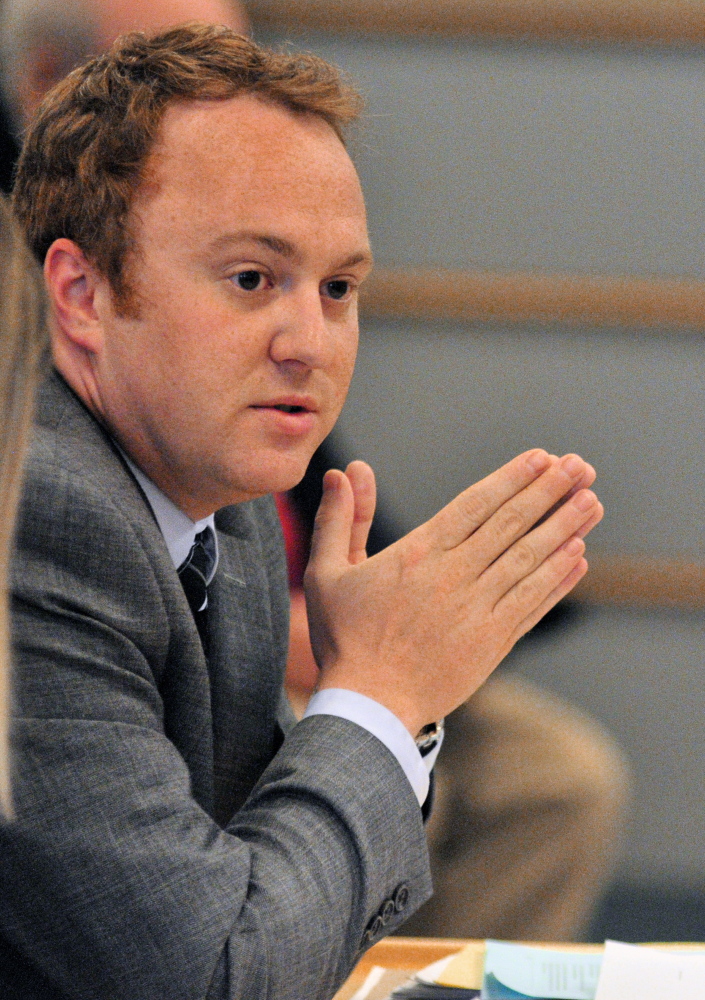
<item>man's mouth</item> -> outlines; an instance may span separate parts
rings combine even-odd
[[[307,435],[316,428],[318,409],[317,402],[314,398],[308,399],[299,397],[299,402],[294,395],[292,402],[274,399],[255,404],[251,404],[251,408],[260,412],[267,425],[278,433],[294,437]]]
[[[296,396],[289,396],[290,401],[275,398],[250,405],[255,409],[268,410],[276,410],[282,413],[289,414],[300,414],[316,412],[317,408],[315,400],[298,396],[298,402]]]

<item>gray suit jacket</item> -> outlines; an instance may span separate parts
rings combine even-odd
[[[378,740],[351,722],[327,716],[285,722],[280,697],[287,638],[287,591],[279,524],[270,498],[220,510],[216,520],[221,560],[210,600],[210,659],[207,664],[191,614],[159,529],[139,488],[106,434],[55,373],[43,388],[19,522],[13,593],[16,822],[0,824],[0,997],[33,1000],[62,997],[102,1000],[197,1000],[208,997],[255,1000],[310,1000],[331,997],[365,947],[397,926],[431,894],[425,840],[418,803],[396,760]]]

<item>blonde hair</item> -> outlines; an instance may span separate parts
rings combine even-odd
[[[8,576],[16,512],[22,483],[24,462],[32,419],[35,389],[48,341],[45,322],[43,286],[39,270],[23,239],[6,200],[0,197],[0,808],[6,817],[12,815],[9,741],[10,719],[10,658]]]

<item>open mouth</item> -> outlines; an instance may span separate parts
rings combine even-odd
[[[313,430],[316,424],[316,402],[303,399],[300,403],[294,401],[296,397],[290,402],[278,401],[274,400],[253,405],[252,408],[261,412],[271,430],[273,429],[278,433],[295,436],[308,434]],[[269,417],[264,417],[266,413]]]

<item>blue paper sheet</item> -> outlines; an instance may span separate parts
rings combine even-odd
[[[490,940],[487,944],[484,975],[481,996],[482,1000],[586,1000],[594,1000],[603,956],[599,953],[558,950],[520,945]]]

